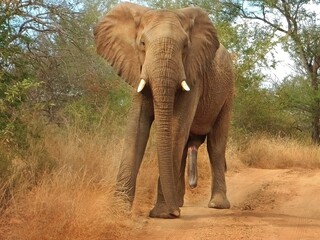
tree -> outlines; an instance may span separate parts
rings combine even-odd
[[[320,27],[317,22],[317,14],[312,8],[312,6],[319,6],[319,1],[301,0],[293,1],[283,0],[279,1],[269,0],[260,0],[258,1],[224,1],[225,6],[238,13],[242,18],[263,23],[262,28],[268,28],[272,34],[276,31],[280,40],[284,48],[296,62],[296,69],[299,70],[298,74],[303,74],[305,80],[312,89],[312,107],[308,113],[310,115],[312,130],[312,139],[315,144],[320,144],[320,104],[319,95],[320,73]]]
[[[64,36],[67,40],[70,36],[65,33],[65,26],[72,22],[75,16],[79,15],[75,5],[71,5],[63,1],[37,1],[17,0],[15,1],[0,1],[0,8],[0,86],[0,129],[1,137],[6,142],[12,142],[13,138],[17,142],[22,142],[21,132],[25,128],[19,112],[24,103],[32,103],[30,96],[30,90],[36,88],[40,89],[48,86],[44,80],[48,72],[42,75],[37,70],[50,63],[51,70],[55,70],[51,63],[56,53],[52,43],[59,37]],[[41,92],[42,90],[34,91],[37,99],[44,101],[48,101]],[[41,47],[41,40],[46,39],[46,47]]]

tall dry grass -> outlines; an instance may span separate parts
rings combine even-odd
[[[238,154],[240,160],[248,166],[252,167],[263,168],[320,168],[320,146],[300,142],[296,140],[292,139],[276,138],[272,138],[264,136],[256,136],[251,139],[248,143]]]
[[[131,216],[127,211],[121,200],[113,196],[116,175],[123,147],[123,140],[106,136],[97,132],[92,133],[84,132],[76,128],[70,128],[64,131],[54,128],[47,128],[41,142],[31,142],[32,147],[27,161],[22,159],[16,159],[17,176],[20,174],[21,182],[0,219],[0,239],[38,240],[47,239],[86,239],[91,240],[102,239],[130,239],[130,230],[135,224],[136,216],[147,216],[155,201],[157,180],[158,176],[157,155],[153,137],[149,143],[137,180],[136,196]],[[208,191],[211,176],[209,163],[205,144],[200,148],[199,157],[199,186],[194,190],[187,189],[186,198],[193,201],[202,200],[204,192]],[[230,160],[229,169],[233,170],[239,168],[239,161],[234,161],[235,157],[233,148],[229,147],[228,156]],[[37,173],[39,162],[51,163],[49,169],[43,168],[41,173]],[[30,172],[25,175],[20,173],[25,171]]]
[[[136,217],[147,215],[155,200],[158,172],[155,142],[150,141],[138,176],[135,200],[132,213],[128,212],[121,199],[114,197],[114,184],[123,146],[123,138],[110,137],[98,132],[91,133],[83,132],[78,129],[70,127],[64,131],[54,128],[47,128],[42,140],[38,142],[31,142],[31,147],[27,159],[14,159],[14,170],[6,186],[13,185],[15,190],[11,195],[11,199],[6,207],[2,212],[0,219],[0,239],[9,240],[17,239],[21,240],[72,239],[81,240],[130,239],[131,229],[138,225]],[[266,168],[287,168],[291,167],[320,168],[320,151],[319,147],[300,143],[292,140],[260,136],[252,138],[245,148],[241,148],[231,139],[228,146],[227,155],[228,175],[247,166]],[[199,148],[198,162],[199,176],[198,186],[195,190],[187,187],[186,200],[193,203],[209,199],[211,175],[211,171],[205,144]]]
[[[34,144],[28,160],[17,159],[15,168],[20,172],[20,185],[16,186],[8,207],[4,210],[0,219],[0,239],[38,240],[53,239],[85,239],[94,240],[127,238],[129,219],[121,199],[113,197],[114,184],[122,147],[122,141],[118,139],[113,139],[97,134],[82,133],[73,129],[63,132],[52,129],[45,134],[43,141]],[[54,166],[48,171],[44,169],[41,175],[32,174],[36,169],[40,152],[45,152],[47,156],[41,156],[43,162],[47,159],[54,162]],[[22,175],[21,172],[30,172]],[[33,178],[38,178],[35,183]]]

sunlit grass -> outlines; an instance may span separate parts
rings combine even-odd
[[[30,142],[31,146],[26,159],[18,158],[13,160],[11,175],[5,183],[1,183],[1,196],[3,196],[6,188],[7,201],[2,211],[0,222],[0,239],[38,240],[53,239],[86,239],[90,240],[111,239],[130,239],[130,229],[135,223],[135,216],[147,216],[155,200],[158,175],[157,156],[155,142],[151,138],[138,176],[135,201],[132,212],[128,212],[121,199],[114,196],[114,188],[116,176],[124,146],[123,138],[118,136],[106,136],[99,132],[83,132],[75,128],[60,129],[48,127],[41,141]],[[242,170],[245,166],[263,168],[320,168],[320,147],[301,143],[294,140],[261,136],[254,137],[244,146],[239,147],[231,138],[229,142],[226,155],[228,170],[227,175]],[[197,189],[186,188],[186,200],[190,203],[203,202],[204,195],[210,192],[211,171],[205,143],[199,148],[198,159],[199,178]]]
[[[44,149],[47,154],[47,158],[55,162],[52,168],[37,175],[31,173],[18,175],[20,185],[14,187],[14,191],[7,207],[3,212],[0,222],[0,239],[28,239],[32,240],[43,239],[113,239],[122,235],[126,227],[127,215],[121,199],[114,197],[114,184],[122,147],[122,140],[104,138],[103,136],[86,134],[69,130],[64,133],[51,131],[46,134],[40,145],[33,146],[29,161],[23,160],[17,161],[15,168],[20,172],[29,171],[35,171],[37,153]],[[41,156],[41,161],[45,161],[45,156]],[[35,176],[37,180],[33,183]]]
[[[258,136],[251,139],[246,147],[239,153],[239,157],[242,162],[251,167],[264,168],[320,168],[320,147],[316,145],[302,143],[292,139],[274,138],[267,137],[263,136]]]

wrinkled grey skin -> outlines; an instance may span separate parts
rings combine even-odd
[[[229,208],[230,204],[226,196],[225,167],[225,153],[233,94],[233,67],[230,55],[219,42],[216,31],[206,13],[199,8],[187,8],[175,10],[154,10],[131,3],[124,3],[117,6],[108,13],[95,28],[94,32],[98,53],[103,57],[117,70],[119,75],[134,88],[138,88],[141,78],[146,81],[145,87],[134,96],[134,103],[129,117],[124,150],[117,179],[117,192],[127,194],[127,202],[131,205],[134,199],[137,174],[139,170],[149,136],[150,127],[154,121],[156,125],[156,135],[159,169],[158,191],[156,204],[150,213],[150,217],[167,218],[176,218],[180,216],[180,208],[183,204],[185,184],[183,178],[188,146],[194,146],[194,139],[206,137],[212,172],[212,194],[208,206],[214,208]],[[182,80],[186,82],[191,91],[184,91],[181,86]],[[191,149],[190,154],[195,154]]]

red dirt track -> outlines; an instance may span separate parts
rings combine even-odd
[[[153,240],[160,239],[270,239],[320,239],[320,170],[269,170],[245,168],[238,172],[232,172],[227,174],[228,197],[232,205],[230,210],[207,209],[209,198],[210,181],[199,183],[200,190],[193,194],[187,194],[185,205],[181,209],[181,218],[172,220],[152,219],[147,217],[147,212],[137,210],[134,215],[135,225],[129,232],[130,239],[149,239]]]

